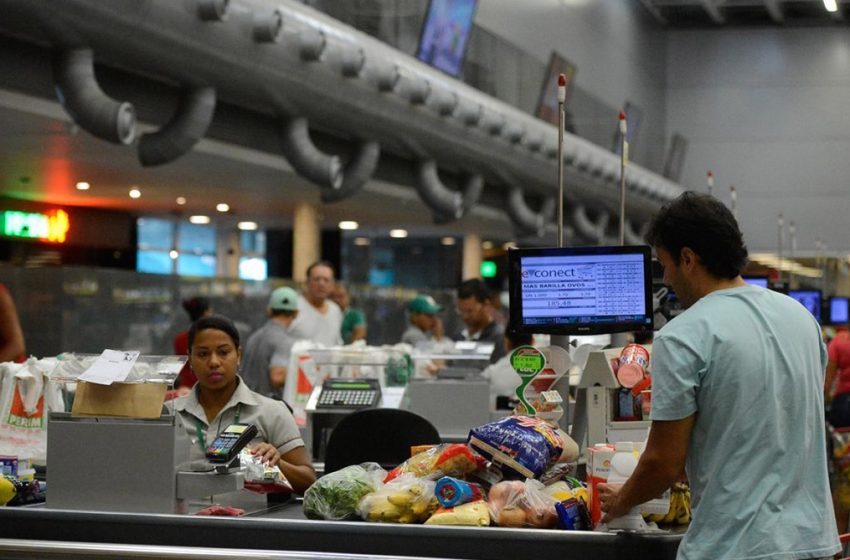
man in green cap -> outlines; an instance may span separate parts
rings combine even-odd
[[[415,347],[418,343],[443,339],[443,325],[437,314],[444,310],[430,295],[419,294],[408,305],[409,318],[410,324],[402,336],[401,342],[409,344]]]

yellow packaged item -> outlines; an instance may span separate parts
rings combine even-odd
[[[451,508],[438,508],[430,518],[424,523],[427,525],[444,525],[467,526],[488,526],[490,523],[490,513],[486,502],[482,500],[467,503]]]

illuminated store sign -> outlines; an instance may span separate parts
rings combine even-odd
[[[59,209],[41,213],[27,212],[8,210],[0,212],[0,232],[5,236],[32,239],[60,243],[64,243],[70,226],[69,216],[64,210]]]

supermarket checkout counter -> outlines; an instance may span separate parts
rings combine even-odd
[[[618,560],[632,558],[674,559],[682,533],[649,534],[580,532],[558,530],[429,526],[307,520],[303,516],[300,502],[292,502],[239,518],[56,510],[45,507],[23,508],[0,508],[0,539],[53,540],[134,545],[199,547],[376,555],[411,556],[426,558],[456,558],[480,560],[536,557],[540,558]]]

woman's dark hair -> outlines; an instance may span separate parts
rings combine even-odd
[[[651,223],[645,239],[648,244],[663,248],[669,252],[674,261],[678,266],[682,247],[687,247],[697,254],[709,273],[718,278],[731,279],[739,275],[746,265],[748,253],[741,232],[735,219],[731,212],[722,202],[711,196],[688,191],[662,207]]]
[[[234,345],[237,349],[240,347],[240,335],[234,324],[229,318],[222,315],[213,315],[206,317],[202,317],[192,324],[188,332],[188,340],[189,352],[191,352],[196,334],[204,330],[211,329],[220,330],[230,336]]]
[[[210,309],[211,305],[210,300],[204,297],[195,297],[188,299],[182,301],[182,306],[189,315],[191,322],[195,322],[204,315],[204,313]]]

